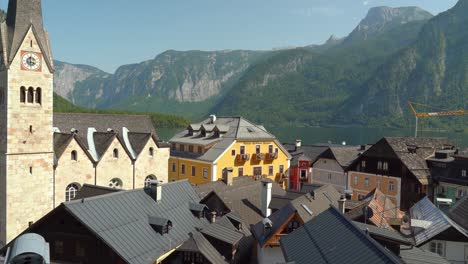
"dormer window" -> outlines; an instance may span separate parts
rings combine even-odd
[[[206,131],[204,127],[203,129],[202,127],[201,132],[202,137],[206,137]]]
[[[188,129],[188,134],[189,136],[193,136],[194,135],[194,131],[190,126]]]
[[[466,171],[465,169],[461,171],[461,176],[463,177],[467,177],[467,169]]]
[[[162,235],[166,234],[170,233],[169,232],[172,228],[172,222],[165,218],[148,216],[148,221],[153,230]]]
[[[262,222],[264,229],[264,233],[267,234],[270,232],[273,226],[273,222],[268,218],[266,218],[262,220]]]
[[[205,217],[205,212],[207,211],[208,207],[204,204],[197,203],[193,202],[192,201],[189,205],[189,208],[191,212],[192,212],[194,216],[200,219]]]

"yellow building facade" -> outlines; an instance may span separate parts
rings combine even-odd
[[[258,178],[268,178],[278,183],[284,181],[284,173],[289,167],[291,157],[287,151],[277,140],[274,136],[267,132],[265,128],[239,117],[223,117],[217,118],[213,116],[199,124],[193,124],[170,140],[171,146],[171,155],[169,159],[168,170],[169,181],[187,179],[194,184],[201,184],[222,179],[229,172],[233,177],[244,176],[250,176]]]

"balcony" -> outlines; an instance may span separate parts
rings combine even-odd
[[[269,243],[270,246],[280,246],[280,240],[288,235],[289,234],[279,234],[275,236],[274,236]]]
[[[266,160],[274,160],[278,158],[278,153],[276,152],[272,153],[267,153],[266,156]]]
[[[238,161],[246,161],[250,159],[250,154],[238,154],[236,158]]]
[[[256,153],[255,156],[255,161],[258,161],[265,160],[265,154],[263,153]]]

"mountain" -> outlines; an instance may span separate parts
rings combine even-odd
[[[435,17],[425,24],[415,42],[388,60],[376,70],[371,77],[357,90],[359,90],[342,109],[341,113],[350,113],[350,115],[344,115],[340,114],[341,120],[349,120],[360,123],[381,123],[382,117],[393,122],[403,124],[410,118],[407,106],[407,99],[433,106],[437,109],[467,109],[468,89],[468,27],[468,0],[461,0],[453,8]],[[458,118],[459,124],[467,118]],[[424,111],[436,111],[433,109],[420,109]],[[447,122],[452,122],[449,117]]]
[[[81,66],[71,65],[68,71],[64,71],[58,74],[56,91],[65,91],[60,93],[80,106],[103,108],[115,108],[136,110],[140,111],[175,112],[182,111],[193,106],[195,112],[207,111],[217,97],[226,92],[232,84],[236,82],[250,65],[262,56],[263,52],[257,51],[244,51],[240,50],[207,52],[203,51],[189,51],[183,52],[170,50],[159,55],[154,59],[137,64],[120,66],[114,74],[108,74],[93,68],[86,69]],[[61,88],[62,84],[74,82],[71,91]],[[71,70],[78,70],[77,74]]]
[[[62,97],[67,98],[72,101],[75,101],[73,95],[74,90],[78,83],[82,82],[86,82],[92,79],[102,79],[104,80],[110,77],[111,75],[97,68],[91,66],[85,65],[72,64],[59,61],[55,59],[54,63],[55,67],[54,86],[54,91]]]
[[[220,101],[212,112],[219,113],[223,115],[237,114],[242,115],[257,122],[273,125],[297,124],[310,125],[320,125],[336,123],[336,110],[348,102],[362,84],[368,80],[377,69],[395,54],[415,41],[419,32],[428,20],[409,21],[412,16],[405,16],[405,23],[387,27],[373,33],[372,37],[362,39],[354,38],[352,33],[344,41],[329,48],[324,52],[309,48],[285,51],[276,53],[252,66],[226,96],[224,100]],[[375,21],[387,21],[383,18],[379,20],[375,19],[374,11],[380,9],[373,9],[369,12]],[[354,32],[363,25],[359,25]],[[408,12],[399,12],[403,14]]]
[[[424,21],[433,17],[433,15],[426,11],[418,7],[406,7],[394,8],[383,6],[379,7],[374,7],[369,10],[367,15],[351,33],[345,40],[345,42],[349,42],[366,40],[392,28],[414,21]]]

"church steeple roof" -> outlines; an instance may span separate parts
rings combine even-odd
[[[5,23],[7,25],[2,25],[2,32],[3,44],[5,45],[4,50],[6,52],[5,61],[7,64],[11,63],[17,54],[20,47],[28,31],[31,27],[36,37],[43,54],[45,60],[51,70],[53,71],[53,63],[48,34],[45,30],[43,24],[41,0],[9,0],[7,16]]]

